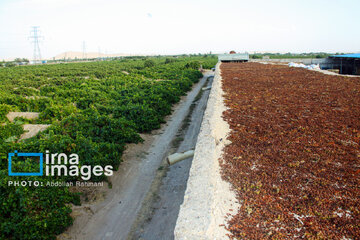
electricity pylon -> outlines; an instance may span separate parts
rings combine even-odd
[[[39,44],[41,38],[43,38],[44,37],[40,35],[39,26],[33,26],[31,31],[30,33],[30,37],[28,38],[32,39],[32,42],[34,45],[33,59],[34,63],[41,63],[41,54]]]

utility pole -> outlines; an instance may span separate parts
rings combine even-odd
[[[84,40],[83,42],[83,47],[82,45],[83,53],[83,59],[86,59],[87,58],[86,53],[86,44]]]
[[[32,39],[32,42],[34,45],[33,59],[34,63],[41,63],[41,54],[39,44],[41,38],[44,38],[40,34],[39,26],[33,26],[31,31],[30,33],[30,37],[28,38]]]

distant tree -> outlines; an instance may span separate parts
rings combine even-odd
[[[201,65],[199,61],[194,61],[187,63],[185,66],[185,68],[195,69],[195,70],[200,68],[200,64]]]
[[[171,58],[166,58],[165,60],[165,64],[167,64],[177,61],[175,59]]]
[[[14,62],[19,63],[23,62],[28,63],[29,63],[29,60],[25,58],[16,58],[14,61]]]
[[[260,55],[253,54],[249,56],[251,57],[249,58],[254,59],[260,59],[263,57]]]
[[[13,62],[6,62],[5,65],[5,67],[14,67],[17,65]]]
[[[146,59],[144,63],[144,66],[147,67],[154,67],[155,65],[155,61],[151,59]]]

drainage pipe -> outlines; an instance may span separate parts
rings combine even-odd
[[[167,161],[169,165],[172,165],[178,162],[186,159],[193,156],[194,154],[194,150],[190,150],[185,152],[179,153],[175,153],[171,155],[170,154],[167,158]]]

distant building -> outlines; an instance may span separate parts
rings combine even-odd
[[[249,60],[249,54],[247,53],[241,53],[243,54],[237,53],[232,53],[228,54],[219,54],[218,57],[219,61],[224,62],[248,62]]]
[[[329,56],[328,60],[330,61],[333,67],[331,68],[335,69],[339,69],[339,73],[342,74],[360,75],[360,53],[356,53],[358,54],[353,54],[335,55]]]

